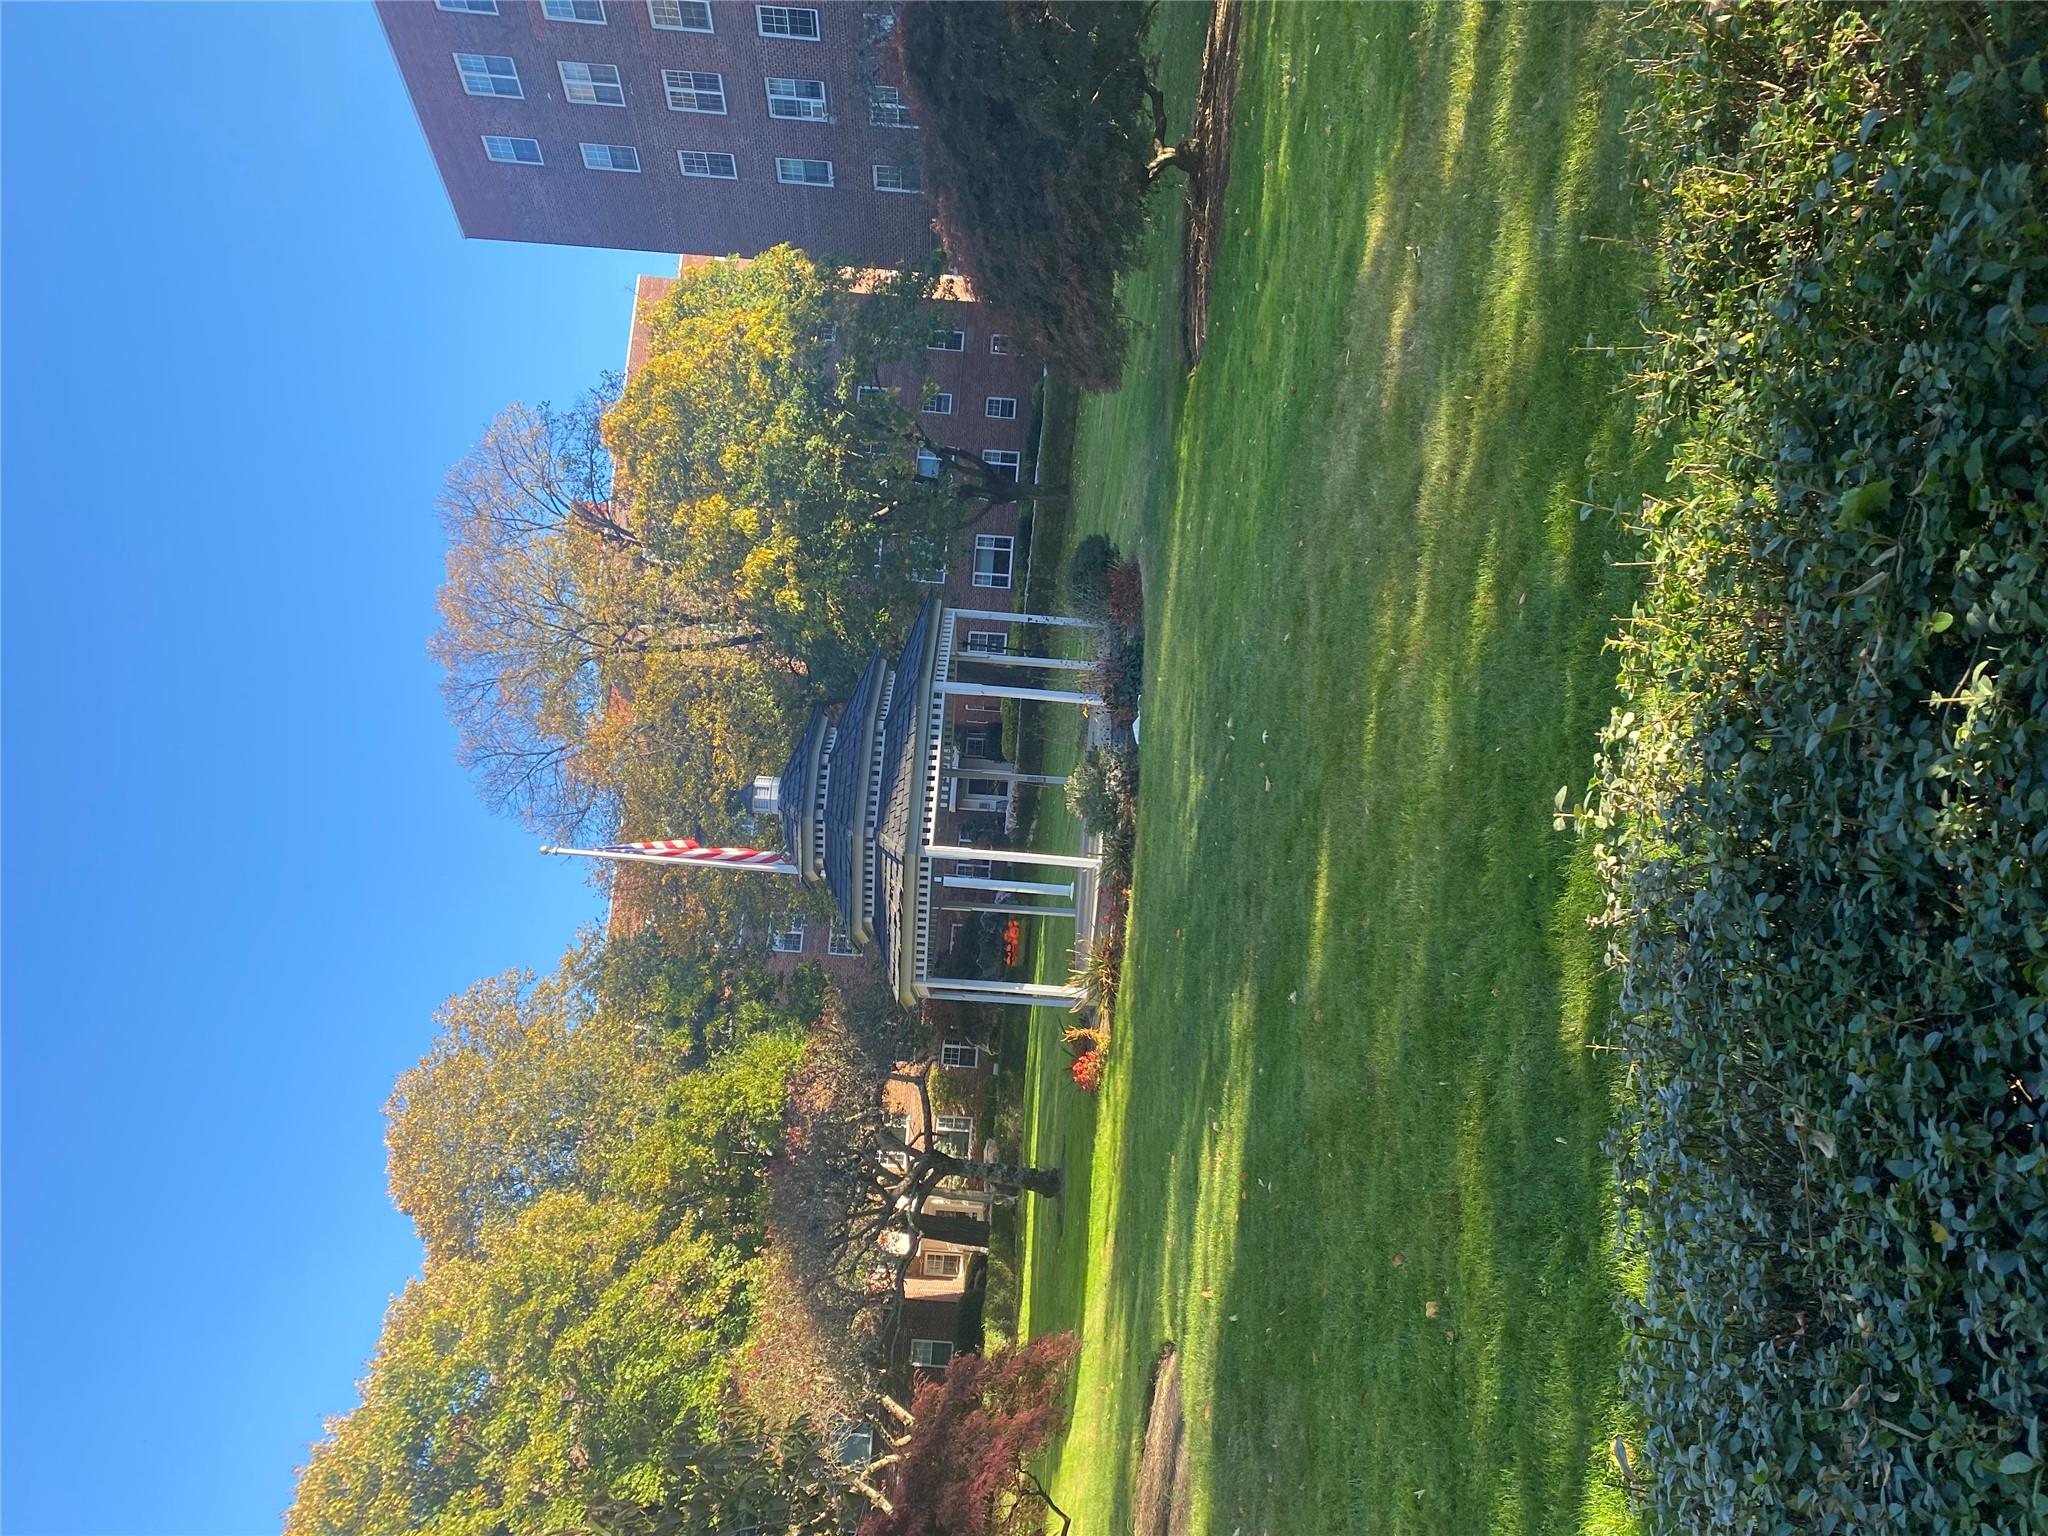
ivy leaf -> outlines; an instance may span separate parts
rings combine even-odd
[[[1868,482],[1845,493],[1841,500],[1835,521],[1837,529],[1844,530],[1866,521],[1872,514],[1885,510],[1891,503],[1892,481],[1888,478]]]
[[[1929,633],[1938,634],[1947,631],[1954,623],[1954,615],[1946,610],[1938,610],[1929,616],[1926,627]]]

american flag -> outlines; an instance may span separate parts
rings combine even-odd
[[[570,854],[624,861],[646,862],[732,869],[775,874],[795,874],[796,869],[781,852],[739,847],[706,846],[693,837],[616,843],[592,849],[562,848],[543,848],[543,853]]]

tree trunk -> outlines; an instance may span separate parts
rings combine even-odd
[[[947,1175],[985,1182],[993,1188],[1037,1194],[1049,1198],[1058,1198],[1062,1189],[1062,1175],[1059,1169],[1041,1169],[1027,1165],[948,1158]]]
[[[941,1242],[969,1248],[986,1249],[989,1237],[988,1224],[983,1218],[963,1213],[925,1211],[920,1213],[916,1231],[921,1240]]]

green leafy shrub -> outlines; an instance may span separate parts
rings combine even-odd
[[[1102,533],[1087,535],[1077,546],[1069,562],[1068,581],[1069,597],[1076,609],[1089,613],[1102,612],[1107,602],[1110,570],[1122,559],[1119,548]]]
[[[1069,808],[1089,829],[1103,831],[1113,827],[1126,818],[1135,790],[1133,766],[1125,754],[1099,746],[1087,750],[1069,773],[1065,791]]]
[[[1647,1278],[1632,1312],[1627,1374],[1645,1412],[1653,1528],[1694,1532],[2012,1532],[2048,1529],[2042,1422],[2048,1354],[2048,1148],[2041,1115],[2048,1018],[2048,268],[2041,10],[1995,6],[1710,8],[1662,4],[1641,44],[1653,91],[1639,130],[1666,210],[1658,254],[1663,283],[1638,381],[1655,427],[1676,437],[1675,499],[1645,508],[1647,591],[1621,642],[1623,695],[1585,824],[1600,837],[1634,1091],[1618,1140],[1625,1244]]]

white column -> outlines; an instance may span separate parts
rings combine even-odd
[[[999,666],[1030,667],[1077,671],[1091,670],[1100,664],[1096,660],[1069,658],[1033,656],[1027,654],[1006,652],[957,651],[952,659],[957,664],[975,663]]]
[[[1061,868],[1095,870],[1100,868],[1099,856],[1054,854],[1030,850],[970,847],[959,845],[932,844],[924,847],[922,852],[925,857],[988,861],[993,863],[1030,864]]]
[[[947,912],[972,912],[1014,916],[1027,916],[1071,919],[1077,916],[1076,908],[1070,907],[1051,907],[1019,903],[1015,904],[992,902],[941,902],[938,909]]]
[[[956,768],[943,769],[941,773],[942,780],[975,778],[1001,782],[1055,786],[1064,786],[1068,779],[1064,776],[1023,773],[1016,771],[1012,765],[1005,764],[993,767],[983,766],[969,761]]]
[[[1104,701],[1099,695],[1058,690],[945,680],[934,683],[934,692],[943,695],[1007,699],[1087,706],[1100,706]]]
[[[958,994],[953,1000],[978,1001],[1023,1001],[1048,1005],[1073,1001],[1085,996],[1085,989],[1077,986],[1020,982],[945,978],[927,980],[926,985],[935,995]]]
[[[946,619],[988,620],[1003,623],[1041,624],[1053,626],[1098,629],[1103,627],[1100,622],[1081,618],[1014,611],[950,608],[945,610]]]
[[[1003,880],[955,875],[940,877],[938,884],[953,889],[1005,892],[1024,895],[1042,895],[1059,897],[1071,901],[1074,897],[1074,885]]]

